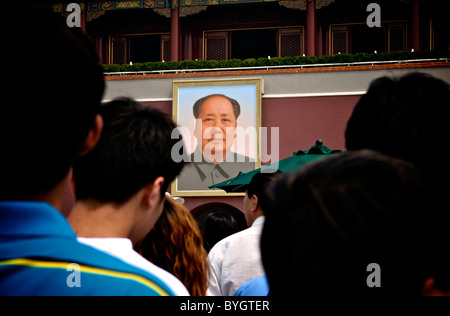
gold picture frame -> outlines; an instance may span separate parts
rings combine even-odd
[[[243,78],[241,79],[193,80],[173,81],[173,120],[177,124],[179,134],[183,135],[183,149],[174,151],[183,153],[186,165],[182,172],[171,184],[171,195],[176,196],[243,196],[243,193],[230,193],[217,189],[211,189],[207,187],[237,176],[239,172],[247,172],[261,167],[260,150],[261,105],[263,90],[263,78]],[[228,129],[223,126],[231,124]]]

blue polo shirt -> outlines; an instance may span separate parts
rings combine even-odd
[[[85,245],[78,243],[75,234],[67,221],[61,213],[47,203],[41,202],[0,202],[0,296],[9,295],[45,295],[82,296],[86,295],[115,296],[129,295],[142,296],[161,296],[174,295],[172,291],[156,276],[127,264],[116,258]]]

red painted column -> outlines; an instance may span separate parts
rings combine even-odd
[[[82,11],[80,16],[81,24],[81,29],[84,34],[87,34],[87,13],[86,11]]]
[[[190,60],[194,59],[192,57],[192,33],[189,29],[189,31],[187,35],[187,53],[184,59]]]
[[[420,19],[419,4],[419,0],[412,0],[411,3],[412,8],[411,9],[411,46],[415,51],[419,51],[420,49]]]
[[[307,16],[306,20],[306,55],[309,56],[317,56],[316,49],[316,1],[314,0],[307,0],[306,5],[307,3],[306,12]]]
[[[171,11],[171,61],[180,61],[180,33],[179,12],[179,7],[174,7]]]

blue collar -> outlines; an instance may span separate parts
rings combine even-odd
[[[76,235],[63,215],[49,204],[44,202],[26,202],[19,201],[15,202],[0,202],[0,237],[26,238],[29,237],[53,237],[76,238]]]

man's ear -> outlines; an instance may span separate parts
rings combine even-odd
[[[164,178],[160,176],[160,177],[156,178],[155,181],[147,186],[148,190],[145,199],[146,207],[149,209],[155,208],[153,207],[158,204],[161,199],[161,188],[165,182]]]
[[[90,130],[86,138],[83,146],[78,156],[82,156],[86,154],[95,147],[99,140],[101,136],[102,131],[104,124],[102,116],[98,113],[95,118],[93,127]]]
[[[259,208],[258,207],[259,200],[256,194],[254,194],[250,199],[250,210],[254,212],[255,211]]]

